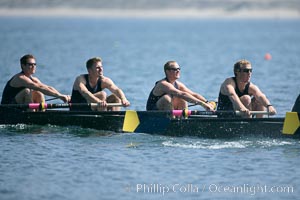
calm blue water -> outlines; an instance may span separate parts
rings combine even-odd
[[[216,140],[184,137],[176,138],[143,134],[120,134],[73,127],[38,126],[0,126],[0,199],[47,199],[83,199],[95,200],[102,199],[295,199],[300,195],[300,181],[300,144],[299,140],[285,139],[251,138],[224,140]],[[225,78],[233,75],[232,68],[235,61],[242,58],[252,61],[254,71],[252,79],[268,97],[276,108],[279,116],[283,116],[292,106],[300,91],[300,20],[140,20],[128,19],[12,18],[0,18],[0,43],[1,73],[0,88],[3,88],[7,80],[20,70],[18,58],[27,53],[36,55],[38,66],[36,76],[46,83],[55,87],[63,93],[70,94],[74,79],[78,74],[85,73],[85,63],[88,58],[98,56],[103,57],[105,74],[113,79],[115,83],[123,89],[132,105],[129,109],[144,110],[147,97],[155,81],[163,77],[163,64],[169,60],[176,60],[182,67],[181,80],[190,88],[213,100],[217,98],[220,85]],[[266,61],[263,56],[267,53],[272,54],[272,60]]]

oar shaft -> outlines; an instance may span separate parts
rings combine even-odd
[[[55,100],[60,98],[58,97],[54,97],[52,98],[47,99],[45,100],[46,102],[49,101]]]
[[[107,107],[123,107],[123,104],[121,103],[107,103]],[[96,103],[90,103],[89,105],[93,108],[97,108],[98,106],[98,104]]]
[[[1,107],[20,108],[38,109],[42,110],[43,109],[60,108],[64,108],[77,107],[75,108],[86,107],[97,108],[99,104],[95,103],[68,103],[56,104],[38,103],[30,103],[28,104],[4,104],[0,105]],[[120,103],[107,103],[107,107],[119,107],[124,106]]]
[[[266,111],[250,111],[250,114],[253,115],[261,114],[266,115],[270,115],[270,112]],[[236,111],[234,112],[238,115],[242,115],[244,113],[240,111]]]
[[[65,103],[63,104],[46,104],[46,108],[67,108],[71,107],[75,108],[76,106],[76,108],[85,107],[97,108],[98,106],[98,104],[96,103]],[[107,107],[119,107],[124,106],[120,103],[107,103]],[[41,104],[36,103],[38,104],[31,105],[33,106],[31,107],[28,108],[35,109],[39,109],[41,105]]]
[[[239,111],[201,111],[193,110],[195,111],[189,110],[173,110],[172,113],[173,116],[183,116],[198,115],[209,115],[226,114],[234,114],[239,116],[243,114],[243,112]],[[250,114],[253,115],[260,114],[269,115],[270,113],[266,111],[250,111]]]

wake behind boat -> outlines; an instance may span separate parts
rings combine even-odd
[[[188,136],[206,138],[223,138],[244,137],[257,136],[277,138],[289,137],[290,138],[300,138],[299,129],[299,118],[295,125],[295,134],[282,134],[285,118],[219,118],[214,113],[203,111],[139,111],[113,111],[109,112],[105,111],[71,111],[58,109],[33,112],[21,109],[25,107],[29,108],[31,105],[17,105],[13,106],[7,105],[0,105],[0,124],[27,124],[46,125],[48,124],[62,126],[75,126],[107,131],[122,132],[132,132],[154,134],[159,134],[169,136]],[[71,104],[49,104],[45,105],[33,105],[39,107],[58,108],[67,107]],[[80,105],[72,105],[75,106],[82,106]]]

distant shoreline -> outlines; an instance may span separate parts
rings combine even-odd
[[[0,8],[0,17],[20,17],[24,16],[33,17],[84,17],[107,18],[120,18],[124,17],[137,18],[200,18],[233,18],[268,19],[300,19],[300,12],[297,10],[279,9],[257,10],[237,10],[211,9],[206,9],[202,10],[198,9],[170,9],[150,10],[146,10],[138,9],[140,10],[118,9],[87,9],[65,8],[27,8],[29,9],[21,8],[23,9],[15,8],[10,9],[8,8]]]

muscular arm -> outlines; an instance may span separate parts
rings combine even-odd
[[[101,100],[92,94],[86,87],[86,81],[82,75],[80,76],[78,76],[75,81],[73,87],[74,90],[78,90],[81,95],[88,101],[86,102],[92,103],[96,103],[101,101]]]
[[[213,110],[212,106],[209,104],[205,103],[205,98],[200,95],[193,92],[186,87],[183,83],[177,82],[179,87],[179,89],[176,89],[173,85],[166,81],[161,81],[161,82],[157,84],[156,91],[158,91],[161,93],[166,93],[183,99],[191,103],[194,103],[202,106],[206,109],[209,110]]]
[[[104,77],[102,81],[103,87],[106,88],[114,94],[121,99],[122,104],[125,106],[129,106],[130,104],[130,103],[127,99],[124,93],[120,88],[116,86],[112,80],[106,77]]]
[[[12,84],[12,86],[19,87],[25,87],[34,90],[39,91],[44,94],[50,96],[52,96],[60,98],[65,101],[67,101],[68,100],[66,96],[57,91],[56,89],[52,87],[42,83],[38,78],[32,77],[32,79],[31,79],[26,76],[22,75],[15,78]]]
[[[203,96],[199,94],[194,92],[186,87],[184,84],[180,84],[180,90],[181,90],[190,94],[197,99],[204,102],[208,101],[203,97]]]
[[[261,92],[261,91],[256,85],[252,84],[250,84],[249,91],[254,96],[258,102],[259,102],[265,107],[267,107],[268,107],[270,113],[273,115],[276,114],[276,111],[274,107],[273,106],[269,106],[269,107],[267,106],[272,104],[270,102],[268,99],[265,94]]]
[[[224,82],[221,86],[221,93],[224,95],[228,96],[233,105],[233,106],[235,110],[239,110],[243,111],[244,110],[248,110],[243,104],[238,96],[235,91],[235,85],[234,81],[230,78],[229,78],[224,81]]]

